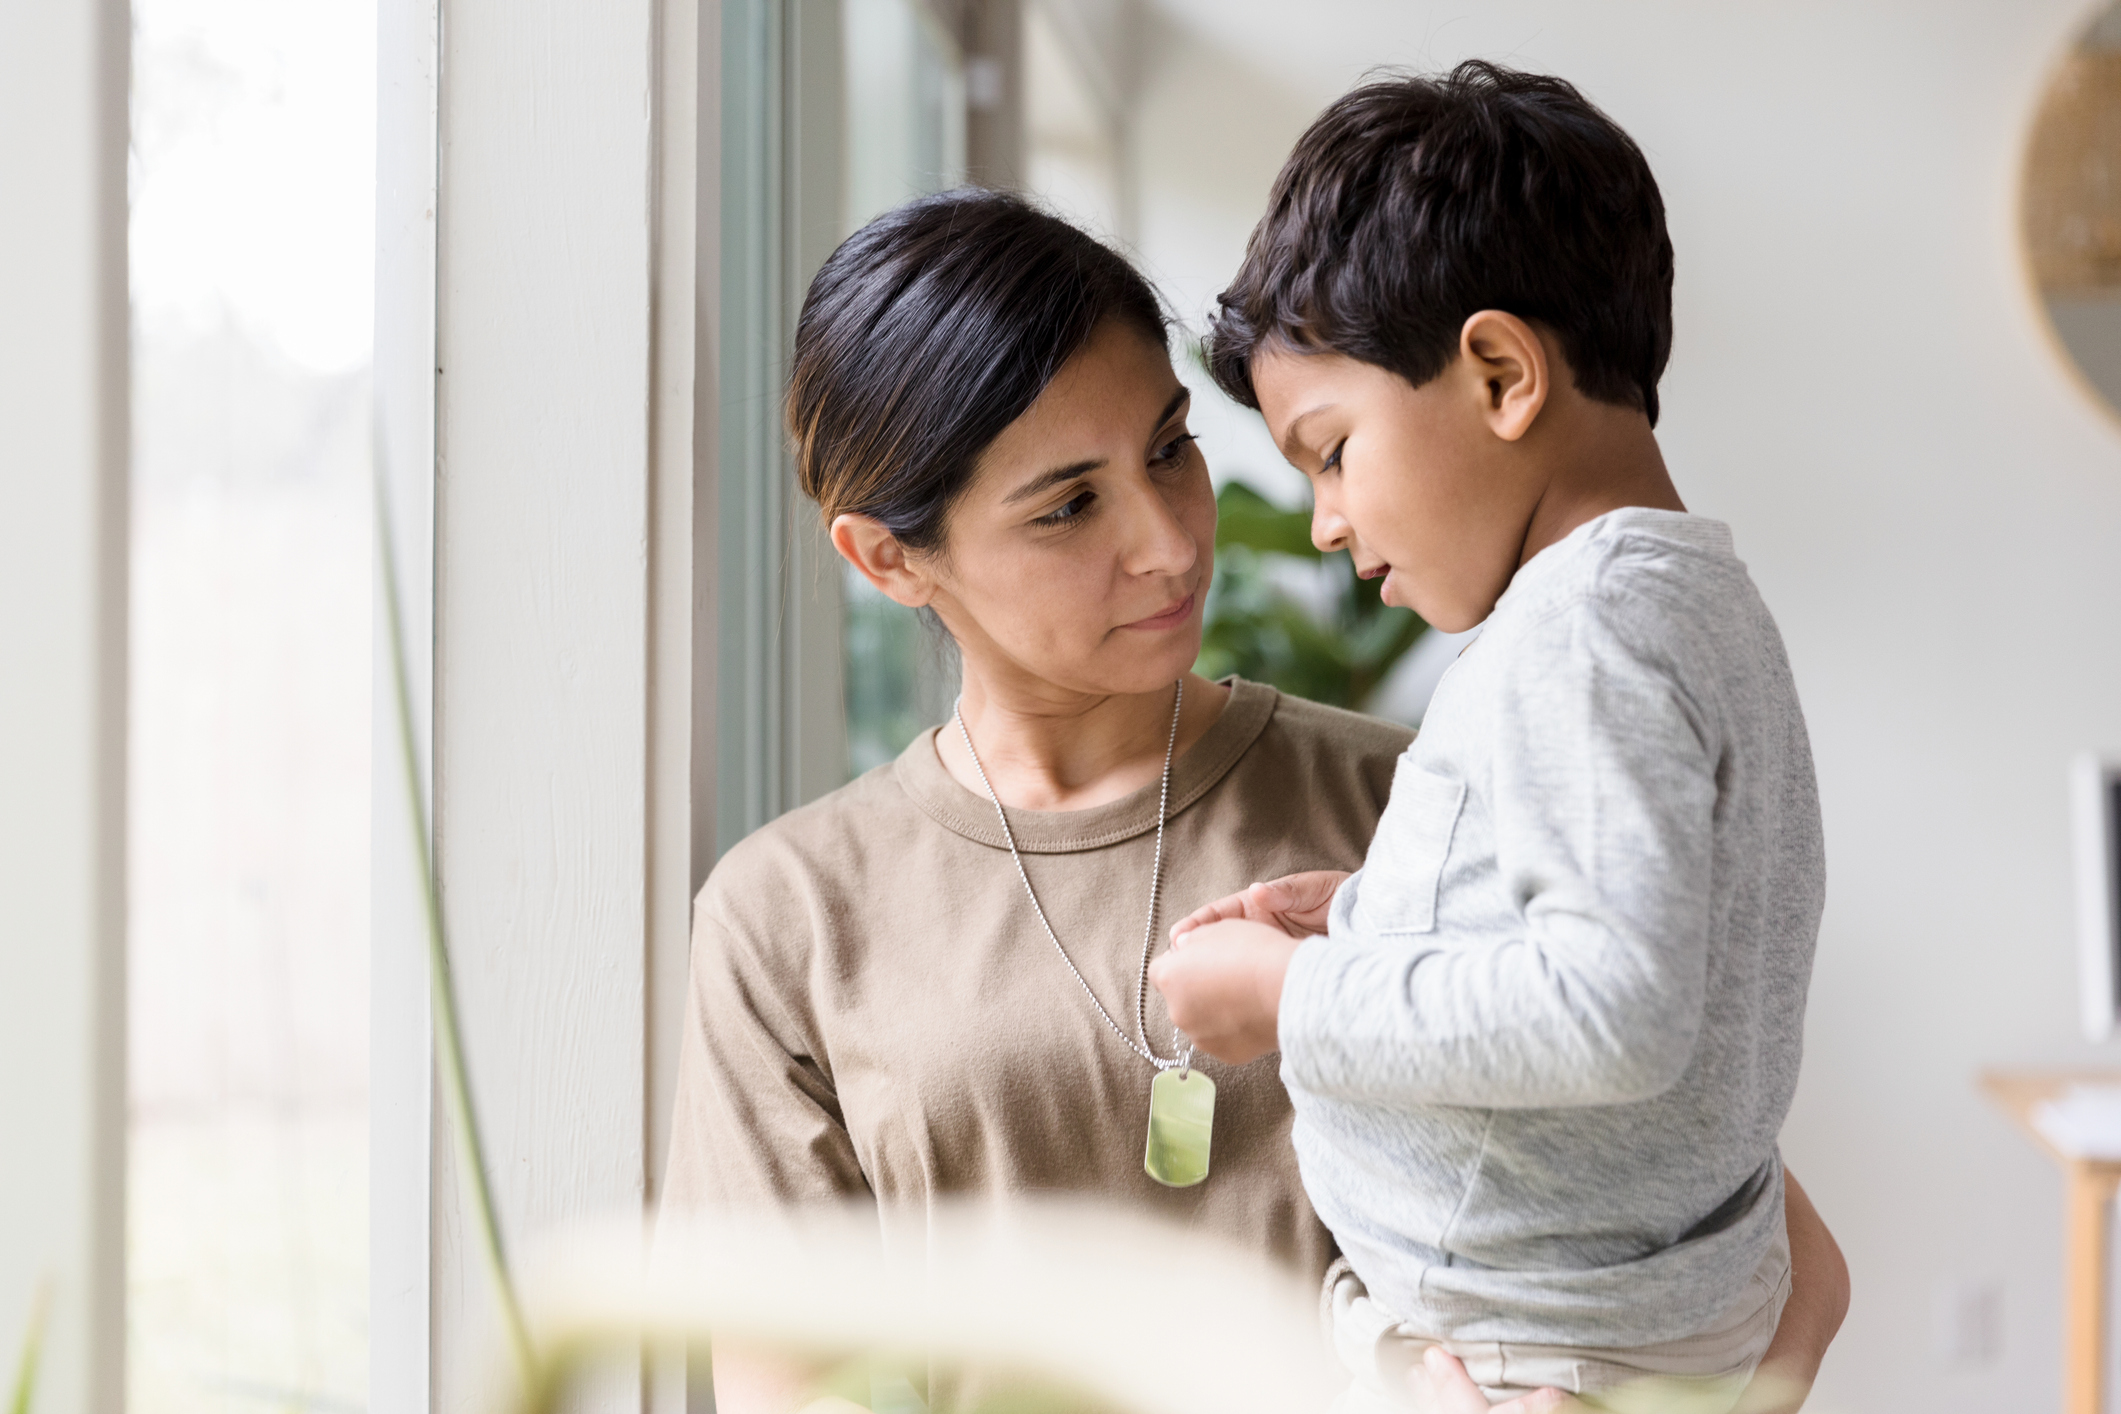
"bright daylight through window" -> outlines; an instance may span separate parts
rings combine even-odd
[[[260,1410],[356,1411],[367,1407],[367,1008],[370,577],[368,478],[373,261],[374,5],[364,0],[140,0],[135,4],[131,243],[134,356],[131,810],[128,1408],[135,1414]]]

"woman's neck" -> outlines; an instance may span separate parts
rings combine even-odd
[[[1005,806],[1021,810],[1058,811],[1087,809],[1122,798],[1160,778],[1170,737],[1174,690],[1170,685],[1147,693],[1095,695],[993,683],[967,664],[959,707],[989,781]],[[1229,689],[1188,672],[1174,755],[1183,752],[1215,723],[1229,695]],[[987,794],[954,723],[947,723],[935,739],[938,755],[951,776],[976,794]]]

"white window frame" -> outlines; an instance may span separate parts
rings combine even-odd
[[[838,4],[829,0],[380,0],[376,422],[407,641],[421,804],[428,812],[476,1103],[506,1240],[514,1247],[567,1219],[651,1204],[667,1141],[693,894],[722,848],[775,814],[838,784],[844,770],[838,581],[814,518],[795,514],[777,408],[788,336],[806,278],[837,238]],[[465,1405],[498,1338],[436,1085],[418,862],[402,769],[388,644],[379,635],[377,669],[372,1097],[372,1408],[417,1411]]]
[[[651,1201],[668,1112],[692,891],[712,851],[712,826],[693,806],[712,797],[710,562],[692,549],[712,529],[713,399],[694,396],[713,371],[715,87],[720,15],[711,0],[383,0],[379,21],[377,429],[401,593],[419,765],[474,1092],[504,1233],[515,1255],[543,1229]],[[491,1376],[498,1330],[437,1089],[418,862],[400,752],[389,644],[378,635],[372,1061],[372,1407],[411,1411],[464,1407]]]
[[[126,1069],[124,960],[129,431],[127,217],[130,13],[120,0],[48,0],[0,8],[0,401],[0,468],[5,468],[8,510],[0,520],[0,865],[0,1126],[8,1154],[0,1173],[0,1377],[9,1380],[43,1292],[48,1299],[36,1408],[116,1414],[124,1399]]]

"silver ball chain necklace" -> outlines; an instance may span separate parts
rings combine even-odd
[[[1136,1055],[1154,1067],[1144,1168],[1149,1177],[1174,1188],[1198,1184],[1208,1175],[1216,1085],[1206,1074],[1192,1070],[1193,1046],[1174,1028],[1174,1057],[1157,1056],[1146,1032],[1147,969],[1152,952],[1160,892],[1162,852],[1173,762],[1183,700],[1183,678],[1177,682],[1160,791],[1154,859],[1135,998],[1138,1039],[1129,1036],[1100,1000],[1059,939],[1034,890],[1005,811],[977,753],[961,712],[961,697],[952,715],[977,773],[993,805],[1027,897],[1052,946],[1108,1028]]]

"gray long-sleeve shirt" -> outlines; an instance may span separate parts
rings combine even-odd
[[[1364,865],[1335,896],[1328,935],[1303,943],[1289,968],[1279,1016],[1283,1076],[1296,1105],[1295,1144],[1307,1192],[1373,1296],[1425,1335],[1612,1348],[1694,1335],[1739,1297],[1784,1218],[1777,1138],[1798,1076],[1804,1004],[1823,899],[1824,863],[1816,784],[1802,713],[1780,636],[1721,523],[1686,514],[1627,508],[1595,519],[1522,566],[1473,644],[1445,676],[1406,755]]]

